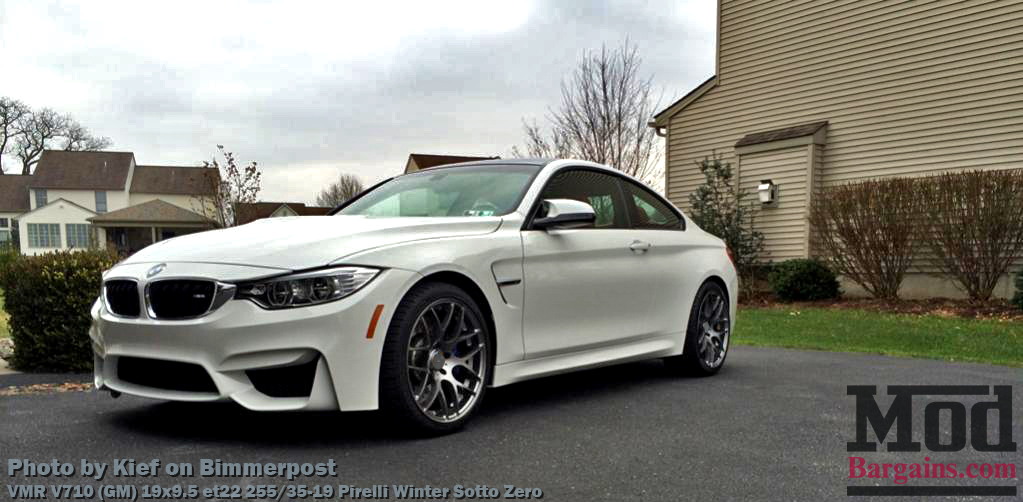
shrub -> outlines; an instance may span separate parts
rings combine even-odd
[[[829,188],[813,198],[809,216],[812,232],[812,244],[826,260],[833,270],[858,284],[874,297],[885,299],[897,298],[899,288],[919,246],[921,233],[920,219],[925,201],[919,189],[917,180],[905,178],[891,178],[843,185]]]
[[[722,239],[730,249],[740,280],[740,285],[747,296],[754,292],[756,283],[755,279],[757,270],[761,268],[761,258],[764,246],[764,235],[753,228],[755,216],[760,204],[749,200],[749,191],[738,188],[730,164],[722,161],[720,157],[715,156],[696,163],[706,180],[689,198],[691,209],[690,215],[695,223],[702,229]]]
[[[833,299],[839,296],[839,285],[835,274],[828,268],[817,260],[801,259],[790,259],[774,265],[768,275],[768,282],[773,292],[781,299],[785,301],[799,301]]]
[[[0,274],[12,262],[20,256],[19,249],[10,241],[0,243]]]
[[[1023,170],[996,170],[948,173],[920,180],[921,191],[928,202],[925,206],[927,230],[925,241],[930,252],[929,262],[950,279],[974,301],[989,300],[999,279],[1007,273],[1011,263],[1023,253]]]
[[[86,371],[91,370],[93,359],[88,331],[90,324],[90,308],[100,293],[102,271],[114,265],[118,258],[107,250],[68,251],[35,256],[21,256],[13,260],[0,274],[0,286],[5,290],[5,308],[9,315],[10,332],[15,345],[13,367],[24,371]]]

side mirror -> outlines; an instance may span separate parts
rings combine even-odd
[[[533,223],[533,228],[542,230],[580,228],[593,225],[597,217],[592,206],[586,203],[569,199],[548,199],[543,201],[543,217],[535,219]]]

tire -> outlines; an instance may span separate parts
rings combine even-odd
[[[690,313],[682,355],[666,358],[665,362],[668,367],[676,372],[693,376],[710,376],[716,374],[723,367],[730,343],[730,332],[731,326],[729,297],[723,288],[715,282],[708,281],[701,286],[696,295]]]
[[[435,282],[418,285],[402,299],[389,325],[384,344],[380,376],[380,407],[401,429],[414,435],[436,436],[457,431],[476,413],[483,399],[492,369],[492,338],[487,321],[475,301],[463,290],[450,284]]]

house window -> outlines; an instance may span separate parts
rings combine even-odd
[[[36,208],[44,206],[47,204],[47,189],[34,189],[35,195]]]
[[[95,191],[95,207],[97,213],[103,213],[107,212],[107,195],[105,191]]]
[[[8,218],[0,218],[0,228],[9,228],[9,223],[10,225]]]
[[[60,224],[38,224],[28,223],[27,227],[29,243],[29,248],[57,248],[61,247],[60,234]]]
[[[72,248],[91,248],[91,233],[90,225],[86,224],[66,224],[67,247]]]
[[[0,243],[6,243],[11,241],[11,232],[8,230],[0,230]]]

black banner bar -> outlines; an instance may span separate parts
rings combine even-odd
[[[1017,496],[1017,486],[847,486],[847,496],[928,496],[932,497],[947,496]]]

